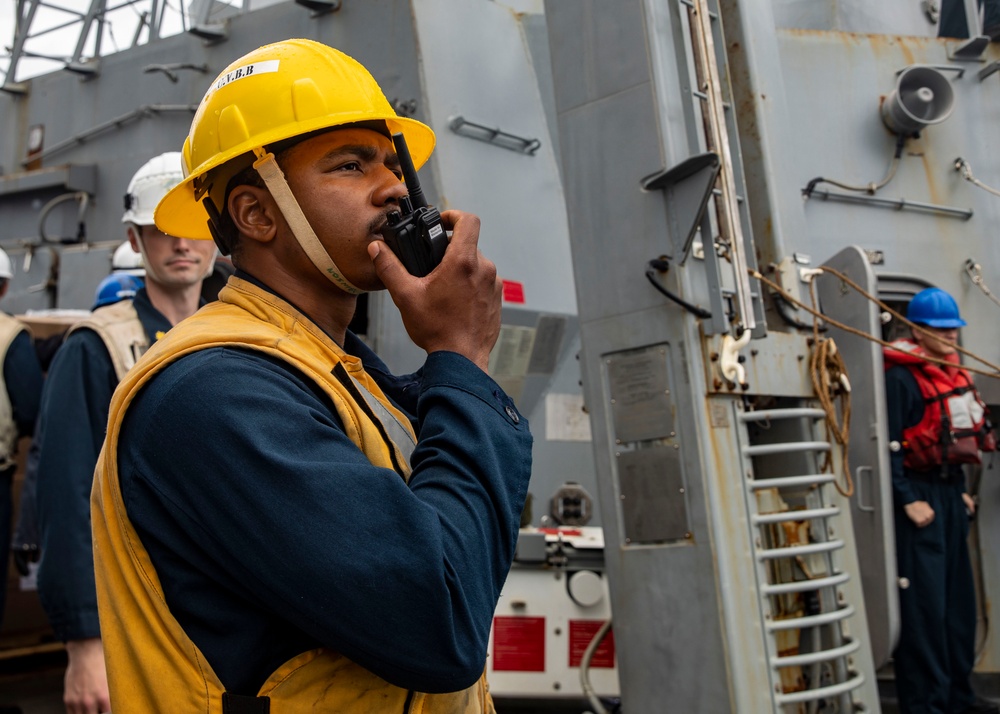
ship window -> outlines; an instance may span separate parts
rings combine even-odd
[[[928,282],[918,277],[905,275],[879,275],[878,280],[878,295],[881,300],[898,313],[905,315],[910,301],[917,293],[926,288],[933,286]],[[891,342],[895,340],[910,338],[911,333],[909,327],[897,319],[893,318],[886,322],[882,322],[882,339]]]

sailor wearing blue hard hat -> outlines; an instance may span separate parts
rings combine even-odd
[[[907,319],[918,324],[935,328],[957,328],[966,326],[966,321],[961,318],[957,302],[950,294],[940,288],[932,287],[923,290],[913,297],[908,307],[907,314]]]
[[[114,304],[122,300],[134,298],[136,294],[143,286],[143,280],[135,275],[113,273],[102,280],[95,293],[95,302],[92,309],[97,309],[104,306]]]
[[[977,506],[966,488],[963,463],[979,463],[981,451],[995,449],[995,440],[985,407],[967,371],[961,368],[958,350],[959,329],[967,325],[953,296],[934,286],[915,294],[907,309],[907,319],[922,329],[912,329],[912,339],[896,341],[885,353],[885,378],[894,501],[901,629],[893,659],[901,712],[960,712],[968,714],[998,712],[996,705],[976,697],[970,685],[975,650],[976,598],[967,542],[970,520]]]

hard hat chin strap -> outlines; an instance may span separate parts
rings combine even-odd
[[[314,265],[335,284],[347,293],[355,295],[365,292],[348,281],[324,248],[304,215],[272,153],[258,147],[254,151],[258,158],[253,165],[262,178],[290,227],[298,243]]]

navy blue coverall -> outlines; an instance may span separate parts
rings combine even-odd
[[[915,471],[905,467],[903,450],[898,450],[891,455],[894,500],[898,575],[908,581],[908,587],[899,589],[901,634],[893,657],[900,710],[905,714],[957,714],[969,708],[976,699],[969,681],[974,661],[976,608],[974,584],[967,542],[970,519],[962,498],[965,488],[965,476],[961,465],[949,465],[946,470]],[[904,429],[914,426],[923,419],[924,401],[916,380],[908,368],[895,365],[885,373],[890,441],[902,443]],[[918,528],[904,511],[905,504],[925,500],[935,512],[933,522]]]
[[[42,391],[43,377],[32,340],[27,332],[22,332],[14,338],[3,360],[3,377],[13,410],[13,416],[20,436],[32,436],[39,408],[40,395]],[[16,466],[12,466],[0,472],[0,552],[3,556],[0,568],[0,623],[2,623],[7,591],[8,560],[10,552],[12,525],[12,484]]]
[[[41,440],[38,469],[37,502],[41,552],[38,575],[39,596],[56,636],[63,641],[86,639],[100,636],[95,584],[90,519],[90,496],[95,465],[105,436],[110,402],[118,381],[108,350],[100,336],[92,330],[80,329],[69,335],[54,357],[43,391],[39,435]],[[172,325],[151,303],[144,288],[134,296],[133,303],[151,345],[158,333],[168,331]]]
[[[155,568],[170,610],[230,692],[254,696],[268,676],[289,658],[323,644],[399,687],[428,692],[456,691],[481,675],[487,634],[480,625],[490,621],[512,555],[530,470],[531,440],[528,424],[494,380],[466,358],[450,352],[433,352],[416,374],[397,376],[359,339],[348,331],[343,349],[358,358],[386,395],[413,421],[418,441],[410,459],[413,470],[408,483],[391,470],[375,467],[347,435],[331,399],[309,378],[284,361],[238,345],[201,350],[182,357],[157,373],[130,404],[119,437],[118,465],[121,493],[129,516]],[[464,670],[463,678],[451,679],[441,673]],[[443,590],[451,597],[429,597]]]

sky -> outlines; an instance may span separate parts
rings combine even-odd
[[[43,32],[75,20],[89,8],[90,0],[46,0],[46,6],[38,9],[31,31],[33,37],[25,46],[25,50],[51,56],[69,57],[74,51],[81,27],[79,22],[58,30]],[[129,4],[124,4],[119,0],[111,0],[107,3],[109,7],[122,6],[108,12],[102,45],[102,54],[108,54],[131,46],[141,13],[150,10],[153,0],[134,0]],[[15,0],[0,0],[0,78],[7,73],[10,63],[9,47],[13,46],[16,5]],[[18,66],[15,82],[59,69],[62,63],[25,57]],[[182,0],[167,0],[161,35],[171,35],[181,30],[180,8]],[[84,51],[85,57],[94,54],[93,30]],[[186,7],[190,0],[183,0]]]
[[[75,49],[80,29],[80,23],[38,36],[40,32],[67,23],[87,11],[92,0],[44,0],[46,5],[38,10],[31,31],[33,38],[25,45],[25,50],[51,56],[69,57]],[[100,54],[109,54],[131,46],[140,14],[151,9],[154,0],[107,0],[107,6],[116,8],[106,13],[107,22]],[[187,8],[189,16],[193,11],[191,6],[208,1],[213,2],[216,10],[225,5],[242,6],[246,0],[160,0],[161,8],[165,6],[161,36],[169,36],[182,31],[181,6]],[[9,49],[13,44],[17,0],[0,0],[0,82],[7,73],[10,63]],[[37,75],[61,69],[64,64],[48,60],[24,57],[19,63],[14,81],[21,81]],[[542,12],[542,0],[494,0],[507,6],[516,12]],[[282,0],[248,0],[249,7],[262,7]],[[93,55],[93,31],[84,52],[85,56]],[[147,38],[143,35],[141,43]]]

